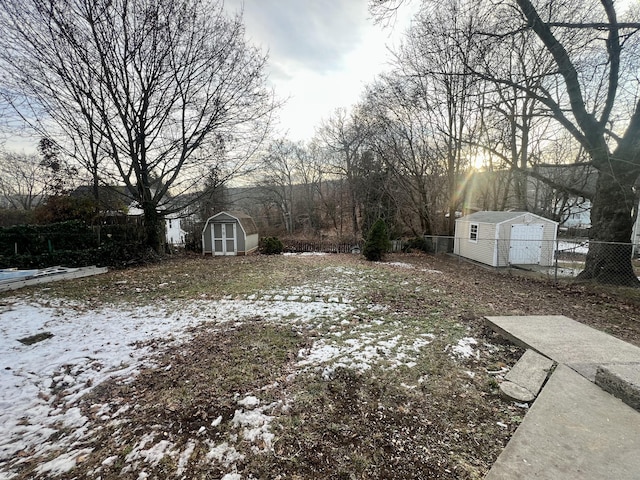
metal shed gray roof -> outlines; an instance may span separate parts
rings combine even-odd
[[[553,221],[529,212],[521,212],[490,211],[481,211],[457,219],[460,221],[467,221],[483,223],[498,224],[525,215],[530,215],[534,217],[542,219],[546,221],[553,222]]]
[[[246,214],[242,212],[232,211],[222,211],[211,217],[206,222],[214,221],[218,216],[225,215],[232,217],[238,220],[244,231],[246,235],[252,235],[258,233],[258,229],[253,218]]]

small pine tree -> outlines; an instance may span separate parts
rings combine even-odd
[[[391,246],[388,237],[388,233],[386,224],[382,219],[378,219],[373,225],[368,234],[363,250],[363,254],[368,261],[380,261],[384,256]]]
[[[275,255],[283,253],[284,247],[282,241],[275,237],[266,237],[262,239],[260,249],[261,253],[269,255]]]

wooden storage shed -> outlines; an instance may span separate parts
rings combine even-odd
[[[209,218],[205,224],[202,235],[203,254],[224,255],[246,255],[258,249],[258,230],[254,221],[250,216],[240,212],[225,212],[223,211]]]
[[[549,266],[553,265],[558,223],[540,216],[527,212],[481,211],[456,219],[455,232],[454,254],[496,267],[503,267],[511,265],[532,265]]]

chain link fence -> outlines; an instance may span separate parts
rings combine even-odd
[[[637,245],[630,243],[606,242],[599,242],[582,239],[558,238],[555,243],[554,263],[552,267],[552,274],[555,281],[578,279],[583,280],[596,280],[603,283],[632,286],[637,283],[640,276],[640,259],[638,255],[640,251]]]
[[[434,253],[449,253],[463,260],[467,260],[499,269],[517,270],[555,282],[569,282],[585,280],[595,280],[602,283],[631,286],[637,283],[640,276],[640,246],[629,243],[603,242],[591,241],[585,238],[559,238],[551,240],[476,238],[472,239],[467,237],[459,238],[448,236],[426,236],[425,239]]]

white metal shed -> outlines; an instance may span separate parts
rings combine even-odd
[[[205,224],[202,235],[203,254],[224,255],[246,255],[258,249],[259,240],[257,227],[254,221],[250,216],[240,212],[225,212],[223,211],[209,218]]]
[[[527,212],[515,212],[481,211],[456,219],[454,252],[460,256],[496,267],[502,267],[512,265],[532,265],[549,266],[553,265],[558,223],[540,216]]]

